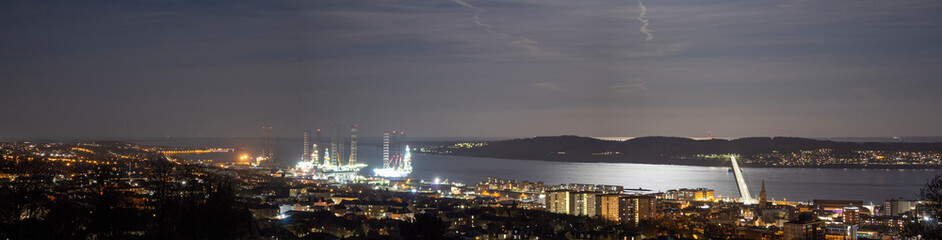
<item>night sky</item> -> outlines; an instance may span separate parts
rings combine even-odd
[[[862,136],[942,136],[942,1],[683,1],[462,0],[173,1],[28,1],[0,1],[0,139],[95,137],[110,138],[181,136],[258,136],[261,126],[271,125],[285,136],[299,136],[302,130],[332,125],[359,123],[361,135],[379,135],[383,130],[402,129],[412,136],[439,137],[527,137],[539,135],[636,136],[659,135],[703,137],[709,131],[720,137],[767,136],[841,137]]]

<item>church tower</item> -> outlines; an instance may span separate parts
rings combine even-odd
[[[765,184],[763,178],[762,183],[761,190],[759,196],[759,204],[760,208],[765,208],[767,205],[767,198]]]

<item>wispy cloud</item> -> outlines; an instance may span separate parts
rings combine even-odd
[[[531,39],[523,37],[516,37],[507,33],[496,31],[492,25],[481,22],[481,15],[486,12],[485,10],[472,5],[462,0],[451,0],[454,2],[475,11],[475,15],[473,16],[472,21],[474,24],[484,28],[489,33],[498,35],[507,38],[513,39],[509,44],[526,49],[531,55],[538,56],[550,55],[538,46],[539,43]]]
[[[645,19],[644,18],[646,14],[646,8],[644,4],[643,5],[643,0],[639,0],[640,13],[636,20],[639,20],[642,24],[642,28],[641,26],[640,31],[645,34],[646,34],[646,40],[649,41],[653,40],[654,37],[650,29],[647,28],[649,24],[649,20]]]
[[[549,90],[555,92],[562,92],[564,91],[562,88],[555,84],[550,82],[541,82],[532,84],[534,86],[543,89]]]
[[[645,81],[641,81],[640,79],[636,79],[632,81],[630,81],[625,84],[610,86],[609,89],[613,89],[622,92],[647,92],[647,85],[646,87],[647,82]]]

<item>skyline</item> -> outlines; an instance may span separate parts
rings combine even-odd
[[[0,2],[0,8],[0,101],[7,117],[0,118],[0,139],[110,137],[114,138],[178,136],[258,136],[261,125],[281,129],[282,136],[300,136],[301,131],[338,123],[358,123],[364,136],[378,135],[385,129],[402,129],[417,137],[525,137],[566,134],[588,136],[705,136],[709,130],[717,137],[778,136],[819,137],[942,136],[935,124],[942,119],[941,81],[942,41],[942,2],[837,1],[824,3],[803,1],[764,3],[733,1],[702,3],[679,1],[452,1],[366,1],[274,2],[233,1],[201,3],[177,2]]]

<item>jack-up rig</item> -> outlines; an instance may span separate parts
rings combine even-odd
[[[380,177],[395,178],[405,177],[412,172],[412,166],[411,151],[408,145],[402,144],[402,140],[405,136],[404,132],[400,131],[393,131],[391,135],[390,132],[385,132],[383,136],[383,168],[379,168],[373,169],[375,175]],[[390,146],[391,137],[392,139],[392,150]]]
[[[339,124],[332,127],[331,143],[329,148],[323,148],[323,153],[322,155],[319,147],[321,132],[320,128],[316,132],[316,139],[314,144],[309,143],[310,135],[310,131],[305,131],[304,142],[304,153],[301,161],[297,164],[296,168],[302,172],[308,173],[315,171],[322,173],[355,173],[368,166],[366,164],[357,162],[357,129],[358,125],[355,124],[350,127],[350,155],[344,156],[344,149],[343,129]],[[344,157],[348,158],[345,164],[342,160]]]

